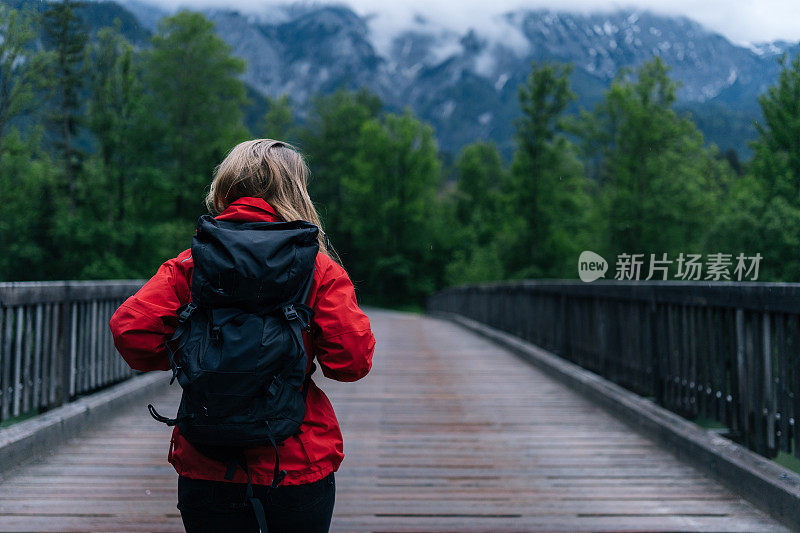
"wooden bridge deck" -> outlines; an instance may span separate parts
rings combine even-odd
[[[685,464],[589,402],[498,347],[448,322],[406,314],[376,311],[371,314],[378,343],[373,373],[360,383],[342,384],[316,378],[332,399],[344,430],[346,457],[338,476],[333,531],[712,531],[786,531],[783,527],[698,471]],[[143,405],[135,405],[100,427],[61,447],[45,462],[23,467],[0,483],[0,531],[182,531],[176,501],[176,475],[166,460],[169,432],[151,420]],[[176,408],[179,389],[175,386],[155,402],[164,412]]]

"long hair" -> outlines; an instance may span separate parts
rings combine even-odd
[[[216,168],[205,203],[210,212],[217,214],[222,212],[235,200],[242,197],[256,197],[264,199],[274,208],[278,216],[284,221],[303,220],[314,224],[319,227],[319,250],[338,261],[338,256],[329,246],[318,215],[307,190],[309,169],[302,155],[290,144],[270,139],[255,139],[237,144]]]

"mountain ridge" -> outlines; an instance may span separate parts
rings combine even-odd
[[[389,108],[397,111],[407,106],[435,127],[442,150],[453,152],[475,139],[495,140],[507,156],[513,149],[513,119],[518,116],[517,89],[529,72],[531,61],[561,61],[575,64],[571,82],[579,98],[576,108],[594,106],[621,67],[635,67],[658,54],[671,68],[671,74],[679,83],[677,108],[697,118],[710,142],[748,154],[747,139],[756,134],[751,122],[760,116],[756,97],[778,78],[778,54],[800,52],[799,44],[780,41],[747,46],[738,45],[687,17],[671,17],[644,10],[614,10],[584,14],[549,9],[513,10],[498,16],[489,31],[479,25],[460,32],[419,15],[407,26],[383,36],[380,44],[368,19],[343,4],[313,4],[273,10],[269,18],[230,9],[201,10],[217,25],[218,34],[232,46],[234,53],[248,60],[247,82],[264,95],[290,94],[302,112],[312,93],[366,86],[381,96]]]
[[[513,149],[513,121],[520,114],[516,89],[529,74],[531,61],[556,61],[573,63],[572,85],[579,98],[572,110],[594,106],[621,68],[633,68],[659,55],[671,69],[670,75],[679,82],[677,110],[693,115],[707,139],[724,149],[736,149],[742,157],[748,154],[747,140],[756,136],[752,121],[760,117],[757,96],[778,79],[780,55],[800,53],[800,44],[784,41],[740,45],[686,17],[661,15],[645,10],[621,9],[590,13],[578,13],[549,9],[517,9],[461,32],[420,15],[391,33],[375,35],[374,17],[360,15],[345,4],[278,5],[258,14],[227,8],[198,9],[214,22],[217,32],[248,65],[243,78],[256,94],[273,97],[289,93],[302,119],[310,99],[317,92],[328,93],[336,89],[366,87],[378,94],[392,111],[408,107],[434,127],[442,150],[452,153],[476,139],[494,140],[507,157]],[[159,18],[169,12],[141,0],[118,0],[118,4],[132,14],[143,28],[153,31]],[[106,0],[93,5],[110,7]]]

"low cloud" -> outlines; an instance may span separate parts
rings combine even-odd
[[[662,14],[686,16],[740,44],[782,39],[792,41],[800,41],[800,2],[792,0],[708,0],[701,2],[694,0],[636,0],[622,3],[597,0],[564,0],[556,1],[526,0],[494,0],[490,2],[483,0],[405,0],[401,2],[376,2],[372,0],[350,0],[343,2],[300,2],[307,5],[334,3],[350,5],[359,15],[372,15],[370,24],[378,41],[401,29],[411,27],[417,15],[421,15],[431,23],[461,33],[471,28],[490,37],[504,37],[513,41],[508,43],[513,47],[516,35],[503,33],[507,30],[497,16],[509,10],[547,8],[560,11],[589,12],[608,11],[625,8],[646,9]],[[213,7],[234,8],[267,16],[272,8],[287,2],[256,0],[148,0],[137,0],[164,8],[188,7],[197,9]]]

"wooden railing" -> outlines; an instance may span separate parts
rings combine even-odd
[[[115,350],[108,326],[109,319],[118,306],[143,284],[139,281],[89,281],[85,282],[40,282],[0,283],[0,421],[45,410],[68,402],[79,396],[130,377],[132,372]]]
[[[727,425],[731,437],[765,456],[775,456],[780,449],[800,457],[800,438],[796,429],[800,408],[800,284],[742,283],[613,282],[525,281],[457,287],[435,294],[428,300],[428,311],[456,313],[520,337],[611,380],[690,419],[702,418]]]

